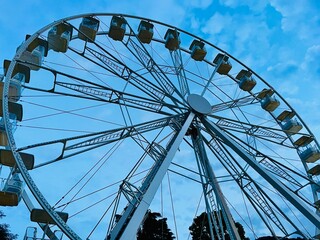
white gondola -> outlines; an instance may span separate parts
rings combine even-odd
[[[124,18],[123,17],[113,16],[111,20],[110,27],[108,34],[108,36],[114,40],[118,41],[122,41],[124,37],[126,29],[126,22]]]
[[[25,232],[24,238],[22,239],[26,240],[30,239],[31,240],[37,239],[37,228],[35,227],[27,227],[26,231]]]
[[[8,93],[9,99],[9,101],[13,101],[15,102],[19,100],[21,95],[22,83],[24,83],[26,79],[26,74],[20,73],[22,72],[16,72],[14,69],[12,76],[13,76],[10,81],[9,90],[9,95]],[[6,76],[7,70],[11,62],[7,60],[4,60],[4,65],[3,63],[4,69],[4,73]],[[0,84],[0,91],[2,94],[4,87],[4,75],[1,79]],[[29,69],[29,73],[30,71],[30,69],[29,68],[25,66],[25,67]],[[28,75],[30,76],[30,72]],[[15,69],[17,68],[16,66]]]
[[[8,102],[9,112],[9,118],[12,120],[17,121],[21,121],[23,116],[22,105],[14,102]],[[3,117],[3,110],[4,109],[0,108],[0,117]],[[2,100],[0,100],[0,104],[2,104]]]
[[[179,36],[179,32],[174,29],[168,29],[164,36],[165,42],[165,47],[171,51],[173,51],[179,48],[180,42]]]
[[[314,176],[316,176],[320,175],[320,165],[318,164],[308,170],[308,173]]]
[[[315,189],[317,193],[320,193],[320,181],[315,182],[318,184],[316,186]],[[319,175],[319,174],[318,173],[318,175]],[[320,236],[319,235],[319,237],[320,237]],[[319,238],[318,237],[318,239],[319,239]]]
[[[98,19],[91,17],[84,17],[79,27],[79,36],[78,34],[79,39],[90,42],[94,42],[99,28],[100,23]]]
[[[256,80],[252,77],[252,72],[243,69],[237,74],[236,79],[240,80],[239,81],[238,83],[240,88],[241,89],[245,91],[250,91],[254,88],[256,84]]]
[[[19,201],[18,199],[18,195],[15,193],[3,191],[0,191],[0,206],[18,206]]]
[[[138,30],[138,36],[139,40],[143,43],[145,43],[149,44],[151,41],[153,37],[154,31],[153,33],[153,29],[154,25],[152,23],[142,20],[139,25]]]
[[[23,116],[22,109],[22,105],[15,102],[10,102],[9,100],[8,104],[9,112],[9,117],[11,121],[12,124],[11,125],[13,129],[16,127],[16,123],[17,121],[21,121]],[[3,117],[3,109],[1,106],[0,111],[0,146],[8,147],[8,140],[7,135],[2,117]],[[2,94],[0,100],[0,104],[2,107]]]
[[[312,136],[308,135],[304,135],[302,136],[293,143],[295,145],[293,146],[300,147],[304,147],[311,143],[314,139]]]
[[[232,67],[232,66],[229,60],[229,57],[223,54],[219,53],[220,54],[217,54],[213,62],[214,63],[218,66],[217,72],[222,75],[227,75],[231,69]]]
[[[198,40],[193,40],[189,48],[190,51],[191,49],[191,56],[194,60],[198,61],[202,61],[205,57],[207,53],[204,43]]]
[[[304,150],[304,151],[300,153],[300,156],[302,160],[308,163],[313,163],[320,159],[320,152],[318,148],[314,147],[309,147]]]
[[[273,112],[280,104],[280,103],[274,96],[266,95],[261,101],[261,107],[265,110],[269,112]]]
[[[48,240],[43,238],[43,233],[40,232],[41,236],[42,237],[38,236],[38,229],[35,227],[33,227],[29,226],[28,228],[27,226],[24,236],[23,240]],[[61,240],[65,239],[62,231],[58,230],[54,230],[53,232],[55,237],[53,238],[57,240]]]
[[[0,146],[2,146],[7,147],[8,145],[8,140],[6,131],[4,127],[3,123],[0,123]]]
[[[290,110],[285,110],[279,114],[276,119],[281,122],[286,121],[293,118],[295,116],[295,112],[294,112]]]
[[[40,38],[36,38],[35,40],[31,42],[25,51],[21,54],[20,59],[20,60],[31,64],[27,64],[28,67],[32,70],[39,70],[42,64],[44,59],[47,55],[48,51],[48,42],[45,40]],[[30,36],[28,34],[26,38],[27,40]]]
[[[13,154],[11,150],[4,149],[0,149],[0,164],[10,167],[15,167],[16,165],[16,163]],[[28,171],[29,170],[33,169],[34,165],[34,155],[26,153],[22,153],[21,151],[20,155],[24,163],[24,164]]]
[[[8,179],[7,179],[5,184],[3,188],[0,192],[0,205],[5,206],[17,206],[19,202],[21,199],[21,195],[24,189],[24,185],[22,181],[20,179],[18,175],[19,174],[14,174],[10,176],[12,177]]]
[[[18,81],[22,83],[29,83],[30,81],[30,69],[29,67],[19,63],[16,63],[11,76],[11,81],[14,80]],[[7,71],[8,69],[11,62],[12,61],[6,60],[4,60],[3,64],[4,72],[5,77],[7,73]]]
[[[10,81],[9,92],[9,101],[13,101],[15,102],[19,100],[21,95],[22,87],[23,83],[29,83],[30,81],[30,68],[26,66],[19,63],[17,63],[13,69]],[[3,64],[4,72],[5,77],[7,75],[7,71],[11,62],[12,61],[6,60],[4,60]],[[2,92],[4,83],[1,83],[0,90],[0,92]]]
[[[299,132],[302,128],[303,127],[302,124],[295,119],[290,119],[286,121],[282,124],[282,129],[288,134],[295,134]]]
[[[12,79],[9,86],[9,94],[8,94],[10,102],[11,101],[18,101],[20,97],[21,93],[21,86],[18,81],[13,82]],[[0,82],[0,93],[2,93],[4,88],[4,82]]]
[[[48,224],[55,224],[55,223],[48,213],[45,210],[41,209],[32,209],[31,212],[30,220],[34,222]],[[62,212],[56,212],[61,218],[64,222],[67,222],[68,218],[68,213]]]
[[[71,25],[65,23],[61,23],[57,25],[53,27],[52,27],[48,33],[48,45],[49,49],[51,49],[57,52],[61,52],[65,53],[67,51],[69,44],[70,39],[71,41],[72,35],[72,29]]]

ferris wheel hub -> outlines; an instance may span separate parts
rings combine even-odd
[[[188,103],[191,108],[197,113],[205,115],[210,114],[212,110],[211,106],[207,99],[204,98],[204,97],[197,94],[190,94],[187,98]]]

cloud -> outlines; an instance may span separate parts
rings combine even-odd
[[[233,8],[237,8],[245,6],[249,8],[250,10],[257,11],[262,11],[265,6],[267,5],[267,1],[265,0],[261,1],[249,0],[245,1],[229,0],[220,0],[219,3],[227,7]]]
[[[232,26],[232,17],[228,14],[215,13],[214,15],[210,17],[210,18],[206,23],[206,24],[202,29],[203,32],[207,34],[213,34],[213,35],[221,33],[226,29],[226,26]]]
[[[301,68],[304,72],[309,73],[312,77],[313,74],[316,76],[320,77],[320,67],[319,63],[320,55],[320,45],[314,45],[310,47],[309,47],[306,52],[303,63],[301,64]],[[312,74],[310,74],[310,73],[314,73]]]
[[[284,81],[283,80],[278,89],[280,94],[283,95],[287,96],[287,95],[291,96],[289,95],[296,95],[299,91],[299,86],[297,85],[293,85],[292,82],[293,81],[287,80]]]
[[[315,1],[308,1],[298,0],[293,3],[295,4],[287,4],[287,2],[283,0],[272,0],[271,4],[277,11],[281,13],[282,17],[282,21],[281,23],[283,31],[293,33],[300,38],[306,40],[310,40],[313,38],[319,39],[319,28],[320,18],[318,13],[319,11],[319,2]]]
[[[259,16],[239,13],[226,13],[216,12],[205,22],[201,22],[202,27],[201,28],[202,32],[207,36],[207,39],[240,60],[243,60],[246,65],[251,66],[254,70],[258,67],[265,66],[270,58],[274,58],[271,51],[266,50],[272,48],[270,41],[272,31],[265,22],[263,15]]]
[[[191,7],[204,9],[209,7],[212,3],[214,1],[210,0],[187,0],[189,1],[184,1],[184,5]]]
[[[286,78],[290,77],[298,71],[299,67],[295,62],[288,60],[290,61],[284,62],[280,62],[273,66],[269,66],[267,69],[267,71],[272,71],[274,76],[277,78],[282,78],[280,77],[286,76]]]

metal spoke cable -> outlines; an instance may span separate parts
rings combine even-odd
[[[286,173],[289,174],[288,171],[306,180],[309,184],[311,183],[309,178],[300,171],[302,170],[297,169],[292,163],[286,160],[286,158],[281,157],[280,159],[284,160],[284,161],[288,162],[289,165],[294,168],[298,170],[296,171],[295,171],[287,166],[284,165],[280,163],[269,157],[266,157],[272,161],[276,162],[279,165],[287,170]],[[303,195],[304,194],[300,192],[300,196],[298,193],[297,195],[304,201],[306,200],[301,197],[303,197],[307,198]],[[243,142],[242,140],[234,136],[230,133],[231,136],[236,138],[238,142]],[[305,186],[303,186],[301,185],[296,191]],[[289,176],[294,179],[296,178],[290,175]],[[256,151],[256,149],[253,150]],[[269,170],[268,168],[267,170]],[[293,186],[295,186],[294,184]]]
[[[198,180],[193,178],[181,173],[171,169],[168,169],[168,171],[180,176],[186,178],[184,179],[188,179],[197,183],[202,183]]]
[[[285,161],[292,167],[295,169],[296,169],[297,172],[295,172],[291,169],[288,168],[286,169],[296,174],[299,174],[300,177],[304,176],[302,170],[298,169],[293,163],[292,165],[292,161],[301,162],[301,160],[294,160],[290,158],[285,158],[281,156],[275,151],[273,149],[266,145],[261,142],[261,144],[262,144],[271,151],[279,158]],[[247,145],[244,141],[228,131],[224,131],[231,137],[236,139],[236,141]],[[250,146],[249,147],[257,153],[264,155],[262,156],[268,156],[260,152],[256,149]],[[271,159],[269,156],[268,159]]]
[[[202,202],[202,199],[204,195],[203,191],[200,196],[200,198],[198,202],[196,210],[194,215],[194,219],[197,217],[201,202]],[[189,230],[188,239],[189,240],[191,235],[190,231]]]
[[[76,70],[84,71],[88,72],[88,70],[81,67],[76,67],[60,63],[50,62],[52,61],[46,61],[45,59],[44,63],[49,63],[47,64],[55,65],[67,68],[70,68]],[[92,70],[89,71],[92,73],[102,75],[110,77],[115,77],[115,76],[106,72],[100,72]],[[44,64],[44,66],[49,66],[51,65]]]
[[[57,113],[49,116],[51,116],[64,114],[68,114],[84,118],[88,119],[102,122],[115,125],[120,126],[122,127],[123,125],[116,123],[92,117],[90,117],[85,115],[79,114],[72,112],[75,110],[68,110],[68,111],[60,109],[47,106],[40,104],[35,103],[23,100],[23,102],[39,107],[41,107],[47,109],[53,110],[59,112]],[[35,117],[30,120],[32,120],[41,118],[46,116],[38,116],[40,117]],[[23,121],[27,121],[31,119],[27,119]]]
[[[125,113],[126,112],[129,119],[127,120],[129,120],[129,124],[132,125],[133,125],[133,122],[129,112],[128,105],[127,107],[126,101],[122,101],[124,102]],[[121,104],[119,107],[120,107],[121,113],[123,117],[124,123],[125,121],[126,126],[128,126],[128,124],[124,115],[124,113],[122,109],[123,108]],[[125,92],[127,85],[128,87],[128,82],[127,82],[124,87],[123,92]],[[123,100],[123,98],[120,99]]]
[[[110,40],[109,39],[109,43],[112,47],[112,48],[107,45],[103,42],[99,41],[95,41],[100,45],[104,47],[104,49],[108,49],[116,53],[122,61],[122,63],[123,61],[124,63],[123,58],[127,59],[127,60],[132,62],[133,64],[137,64],[136,65],[141,67],[142,70],[143,68],[143,67],[141,63],[137,61],[135,61],[131,58],[130,58],[127,56],[118,51],[114,48],[114,46]],[[100,51],[100,53],[104,53],[102,52]]]
[[[263,184],[259,182],[260,183],[256,183],[259,185],[261,189],[264,188],[276,195],[283,201],[286,206],[287,204],[288,209],[293,212],[293,211],[290,206],[287,202],[287,199],[278,192],[273,189],[270,188]],[[275,206],[277,207],[272,209],[279,214],[279,215],[284,217],[284,215],[285,213],[280,212],[278,208],[280,206],[276,205]],[[265,217],[266,215],[266,219],[269,223],[269,228],[274,230],[271,223],[269,222],[270,220],[266,214]],[[303,223],[299,220],[299,217],[294,214],[296,216],[296,220],[300,223],[303,228],[305,228]],[[287,219],[291,224],[293,223],[290,218],[290,221]],[[294,227],[296,226],[291,225]],[[276,204],[275,202],[274,204]],[[267,213],[263,213],[265,214]]]
[[[245,206],[248,216],[250,223],[248,224],[247,222],[237,210],[238,209],[234,206],[233,205],[226,197],[225,199],[235,212],[240,218],[244,223],[251,231],[254,234],[255,238],[259,238],[258,237],[256,234],[253,226],[252,223],[249,212],[248,211],[246,203]],[[243,198],[243,193],[241,190],[242,196]]]
[[[109,196],[103,198],[98,201],[97,201],[83,209],[75,213],[68,218],[70,218],[74,217],[79,214],[93,207],[106,200],[115,195],[118,195],[118,191],[108,195]],[[111,207],[115,202],[117,198],[114,198],[106,210],[102,215],[102,216],[96,225],[96,227],[98,226],[106,214],[107,214]],[[142,178],[133,183],[136,183],[142,180],[144,178]]]
[[[294,216],[298,222],[299,222],[301,226],[309,235],[310,239],[312,238],[312,235],[309,230],[305,227],[306,225],[305,223],[300,220],[300,219],[292,209],[286,201],[284,201],[283,196],[282,196],[278,194],[280,198],[281,197],[282,198],[284,203],[285,203],[287,207]]]
[[[71,199],[71,201],[82,191],[97,173],[102,167],[110,158],[114,152],[118,149],[123,141],[119,142],[117,142],[117,147],[116,144],[101,158],[102,159],[98,161],[98,163],[93,166],[90,170],[80,181],[81,181],[85,178],[84,177],[88,176],[91,171],[97,166],[98,166],[97,168],[87,180],[73,196]],[[104,159],[105,158],[105,160],[100,164],[100,162],[100,161]],[[108,155],[109,155],[106,159],[105,157]],[[101,165],[99,167],[98,164],[99,164]],[[111,152],[110,154],[108,153]],[[112,149],[113,148],[115,149]]]
[[[303,171],[301,169],[297,168],[296,164],[291,163],[294,162],[301,162],[301,160],[297,159],[295,160],[291,158],[285,158],[280,155],[277,151],[267,145],[259,139],[258,140],[262,145],[268,149],[280,159],[285,161],[287,163],[293,168],[297,170],[296,171],[300,172],[300,174],[303,174]]]
[[[102,215],[92,231],[91,232],[87,238],[88,240],[89,238],[93,233],[96,228],[101,222],[110,209],[113,204],[115,203],[117,198],[114,198],[112,202],[111,202],[106,210]],[[118,191],[114,193],[113,193],[97,202],[80,211],[73,215],[72,216],[72,217],[92,207],[98,204],[115,195],[118,195]],[[140,178],[142,179],[138,179],[135,183],[134,181],[134,184],[141,181],[144,178]]]
[[[75,216],[80,214],[87,210],[92,208],[93,207],[114,196],[115,195],[117,195],[118,191],[114,192],[103,198],[85,207],[69,216],[69,218],[75,217]],[[114,203],[114,200],[113,201]]]
[[[100,192],[117,185],[123,182],[123,180],[119,180],[115,182],[106,186],[91,192],[81,196],[77,198],[75,198],[71,201],[69,201],[60,205],[55,207],[57,209],[61,208],[67,205],[68,204],[76,202],[93,195]],[[147,172],[152,168],[149,168],[133,175],[132,177],[135,177]],[[117,191],[106,197],[108,198],[117,194],[119,192]],[[144,177],[142,177],[135,181],[134,183],[136,183],[144,179]],[[106,200],[105,197],[104,200]]]
[[[167,173],[168,185],[169,189],[171,204],[172,212],[174,221],[176,236],[177,239],[179,239],[178,234],[178,230],[176,221],[175,210],[173,201],[173,197],[172,193],[171,184],[169,173],[168,171]]]
[[[272,123],[274,127],[275,126],[279,126],[274,124],[274,119],[270,119],[268,120],[262,117],[260,116],[262,115],[256,115],[251,112],[246,112],[248,111],[241,110],[243,113],[256,118],[259,119],[263,120],[264,121],[256,124],[257,125],[264,125],[268,123]]]
[[[110,158],[113,154],[120,146],[124,140],[121,141],[117,142],[116,142],[108,152],[104,154],[92,168],[79,180],[75,186],[73,186],[71,190],[69,190],[67,194],[69,194],[73,188],[74,189],[87,175],[88,177],[89,173],[93,171],[96,166],[97,168],[82,186],[73,196],[71,199],[71,201],[78,195],[91,180],[97,173],[102,167]],[[64,207],[64,208],[65,209],[67,206]],[[102,162],[102,163],[99,162],[103,161]],[[97,165],[100,164],[100,166]]]
[[[245,199],[244,193],[245,192],[241,191],[242,198],[244,203],[247,214],[247,216],[249,220],[250,226],[248,226],[248,227],[256,238],[257,238],[257,236],[254,229],[252,220],[250,215],[249,212],[247,204],[247,200],[246,202]],[[230,201],[229,204],[231,205]],[[235,211],[237,211],[236,208]],[[241,215],[240,216],[241,218]]]
[[[287,205],[288,209],[293,212],[292,207],[289,205],[288,204],[287,199],[278,192],[261,183],[257,183],[262,187],[260,188],[264,188],[276,195],[282,200],[285,205]],[[302,198],[298,195],[305,203],[310,205],[310,207],[314,207],[312,203],[308,202]],[[296,220],[302,225],[300,226],[304,226],[304,225],[301,221],[298,216],[296,216]],[[277,210],[276,211],[279,213]]]
[[[113,43],[107,35],[106,36],[107,41],[108,39],[108,43],[111,47],[112,45],[112,50],[116,53],[122,62],[123,64],[124,62],[124,61],[122,57],[123,57],[123,54],[115,48]],[[109,29],[109,26],[102,21],[101,22],[102,24],[100,24],[100,27],[103,31],[102,26],[103,25],[108,29]],[[103,44],[104,47],[107,47],[107,45],[106,45],[101,42],[99,43]],[[136,64],[138,64],[137,62]]]
[[[92,230],[89,234],[86,239],[89,239],[92,234],[93,234],[95,230],[99,225],[112,206],[116,200],[116,197],[110,204],[103,214],[102,215]]]
[[[82,133],[95,133],[91,131],[75,130],[69,129],[55,128],[43,127],[27,125],[17,124],[17,126],[25,128],[39,129],[46,130],[58,131],[65,132]]]
[[[94,77],[99,81],[104,84],[106,85],[104,86],[110,87],[108,84],[99,77],[94,74],[95,73],[88,70],[75,60],[73,59],[69,56],[65,54],[66,57],[68,58],[80,67],[82,68],[87,72]]]

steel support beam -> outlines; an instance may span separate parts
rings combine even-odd
[[[205,127],[209,129],[217,136],[222,139],[224,143],[230,147],[259,174],[290,202],[308,219],[316,226],[320,226],[320,216],[316,213],[311,210],[308,206],[306,206],[304,202],[280,181],[274,177],[259,164],[255,159],[255,158],[248,153],[234,140],[230,137],[214,123],[210,121],[206,118],[202,118],[201,120]]]
[[[126,240],[131,240],[136,239],[136,233],[156,193],[175,155],[187,131],[195,116],[195,114],[191,112],[180,130],[177,135],[161,165],[156,173],[149,183],[143,183],[148,186],[146,190],[140,200],[131,217],[126,219],[128,222],[125,227],[121,235],[122,226],[118,223],[110,233],[110,239],[113,240],[117,239]],[[121,234],[120,239],[119,234]]]
[[[230,239],[235,240],[240,240],[240,236],[239,235],[227,203],[221,189],[210,163],[204,146],[203,141],[201,134],[198,134],[197,138],[193,140],[194,149],[199,151],[196,152],[196,153],[202,166],[205,171],[204,173],[208,179],[211,186],[218,201],[218,203],[222,209],[226,224],[228,230],[230,235]]]

